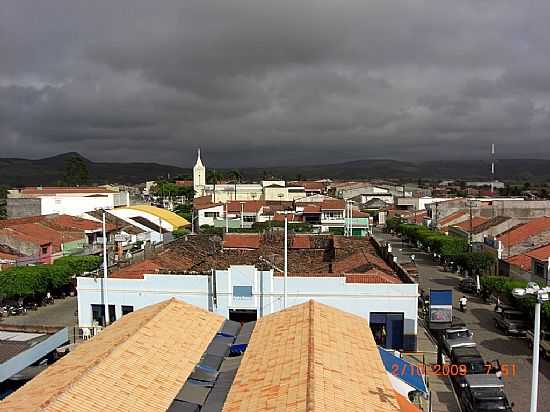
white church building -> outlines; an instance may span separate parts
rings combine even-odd
[[[301,186],[288,186],[284,180],[264,180],[259,183],[247,184],[238,183],[234,184],[221,183],[215,185],[206,183],[207,174],[206,168],[201,158],[201,152],[199,148],[196,164],[193,168],[193,185],[195,192],[195,197],[212,196],[212,202],[219,203],[225,203],[229,201],[236,200],[246,201],[253,200],[276,201],[292,201],[306,196],[305,188]]]

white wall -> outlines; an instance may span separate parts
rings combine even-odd
[[[198,216],[198,222],[199,226],[205,225],[209,225],[214,226],[214,222],[215,218],[213,217],[207,217],[206,218],[205,213],[219,212],[218,213],[219,218],[224,218],[225,216],[225,209],[224,211],[225,206],[221,205],[213,207],[206,209],[199,209],[197,214]]]
[[[370,312],[402,312],[404,316],[404,334],[417,334],[417,302],[418,292],[416,284],[347,284],[344,277],[288,277],[288,306],[305,302],[312,299],[364,317],[368,319]],[[121,314],[121,305],[131,305],[136,309],[174,297],[209,310],[209,296],[208,275],[165,275],[153,274],[145,275],[144,279],[107,279],[107,302],[116,305],[117,319]],[[217,305],[212,310],[228,318],[230,309],[256,309],[260,317],[282,309],[284,280],[283,276],[274,276],[272,271],[258,271],[252,266],[232,266],[227,270],[217,270],[216,275]],[[102,279],[86,278],[77,278],[79,326],[83,327],[92,325],[91,304],[102,304]],[[252,286],[253,294],[252,298],[241,298],[233,296],[233,286]]]
[[[41,196],[41,215],[54,214],[65,214],[75,216],[77,216],[83,213],[97,209],[114,209],[114,199],[112,194],[104,195],[91,197],[85,196]]]

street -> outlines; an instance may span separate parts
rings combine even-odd
[[[501,364],[509,366],[510,372],[508,376],[504,376],[505,390],[510,401],[515,403],[514,411],[521,412],[528,412],[530,403],[532,352],[529,348],[525,338],[506,336],[495,327],[494,316],[494,304],[484,304],[479,298],[467,295],[468,301],[466,313],[460,312],[458,302],[463,293],[456,289],[461,277],[454,273],[444,272],[432,262],[432,257],[419,249],[403,245],[398,237],[383,233],[377,232],[374,237],[383,241],[389,241],[392,245],[394,255],[398,257],[398,262],[409,262],[411,253],[415,255],[419,276],[419,289],[424,289],[427,293],[430,288],[435,289],[453,288],[454,310],[454,315],[462,320],[473,333],[480,352],[486,361],[499,360]],[[550,363],[540,358],[540,365],[538,399],[538,411],[548,411],[550,402]],[[515,376],[511,376],[513,370],[517,371]]]

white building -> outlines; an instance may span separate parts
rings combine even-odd
[[[9,192],[7,202],[7,209],[8,217],[12,218],[53,214],[64,214],[74,216],[78,216],[86,212],[98,209],[113,209],[116,207],[129,206],[130,202],[130,197],[128,192],[120,192],[98,187],[36,187],[11,190]]]
[[[284,278],[272,271],[261,271],[252,266],[240,266],[232,265],[226,270],[216,270],[209,274],[188,274],[180,275],[158,274],[144,274],[142,279],[110,278],[106,280],[82,277],[77,279],[79,326],[85,328],[101,322],[105,311],[103,296],[105,295],[112,321],[131,311],[174,297],[234,320],[255,319],[283,309],[284,293]],[[414,350],[416,345],[417,323],[417,284],[383,283],[383,275],[340,276],[289,276],[287,282],[287,306],[298,304],[312,299],[361,316],[370,320],[373,327],[377,325],[386,330],[388,346],[399,349]],[[368,283],[367,278],[379,283]]]
[[[287,186],[285,181],[281,180],[266,180],[259,183],[248,184],[238,183],[222,183],[214,185],[206,183],[206,168],[203,163],[201,158],[199,149],[196,163],[193,169],[193,184],[195,192],[195,197],[211,196],[213,202],[216,203],[220,202],[224,203],[237,200],[238,201],[260,200],[271,201],[292,201],[298,198],[304,197],[306,193],[304,187],[300,186]]]

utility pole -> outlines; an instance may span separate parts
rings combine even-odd
[[[225,206],[225,232],[228,233],[228,203],[226,202],[224,206]]]
[[[104,299],[105,321],[105,326],[109,325],[109,311],[107,299],[107,286],[108,270],[107,249],[106,226],[106,214],[103,210],[102,219],[102,224],[103,246],[103,289]]]
[[[472,213],[472,204],[471,200],[468,202],[469,206],[469,214],[470,224],[469,239],[469,243],[470,251],[472,251],[472,234],[473,230]]]
[[[285,212],[285,216],[284,237],[284,295],[283,304],[285,310],[287,307],[287,288],[288,266],[288,219],[286,211]]]

